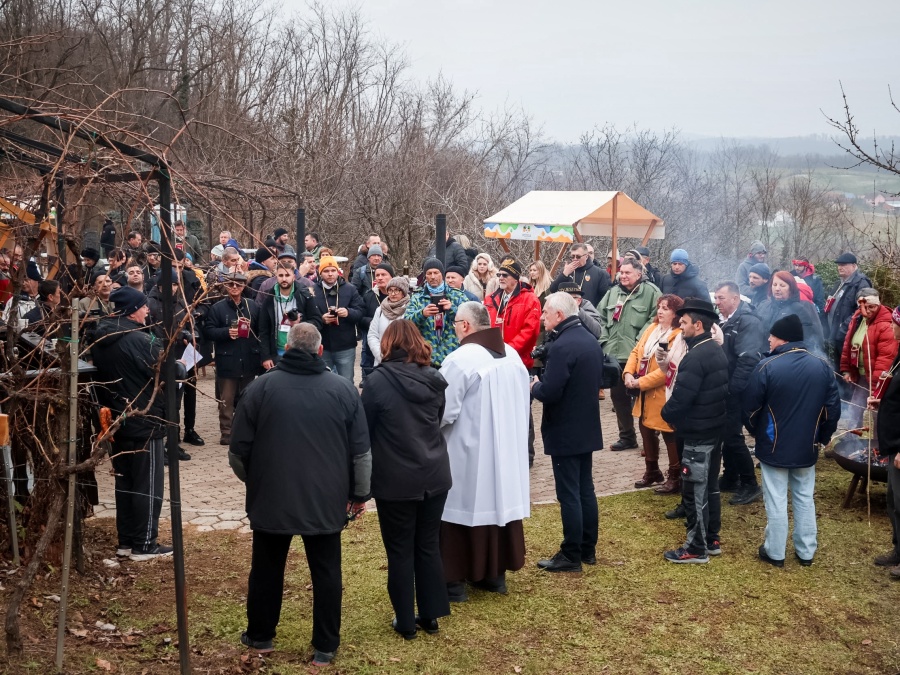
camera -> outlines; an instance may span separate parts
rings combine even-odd
[[[290,309],[285,314],[286,318],[291,321],[297,321],[299,317],[299,314],[296,309]]]
[[[549,351],[549,346],[545,343],[535,347],[531,354],[532,359],[543,361],[545,360]]]

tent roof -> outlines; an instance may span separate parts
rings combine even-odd
[[[664,239],[663,220],[635,202],[623,192],[611,191],[532,191],[484,221],[486,225],[504,223],[574,227],[583,235],[594,236],[611,236],[613,198],[618,194],[616,219],[619,238],[644,238],[651,226],[650,238]]]

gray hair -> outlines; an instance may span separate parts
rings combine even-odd
[[[229,246],[224,249],[223,253],[223,257],[227,256],[240,255],[240,253],[236,248],[232,247]]]
[[[579,311],[578,305],[573,297],[568,292],[556,292],[546,296],[544,307],[554,311],[559,311],[567,318],[578,315]]]
[[[288,335],[286,347],[289,349],[296,349],[317,355],[322,341],[321,335],[317,329],[313,325],[305,323],[300,323],[292,326]]]
[[[474,301],[467,301],[459,305],[456,314],[457,318],[467,320],[475,332],[490,328],[490,317],[487,308],[481,303]]]

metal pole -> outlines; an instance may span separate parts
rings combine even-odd
[[[63,672],[63,653],[64,649],[69,581],[73,540],[75,503],[76,499],[76,473],[70,472],[68,480],[68,487],[65,538],[56,649],[56,664],[57,672]],[[78,337],[79,323],[78,311],[71,307],[71,339],[69,345],[69,419],[67,453],[67,463],[70,468],[75,465],[78,403],[78,351],[79,341]]]
[[[180,485],[179,452],[179,421],[177,403],[176,362],[174,350],[169,348],[164,365],[163,378],[165,385],[167,437],[166,449],[169,461],[170,503],[176,598],[176,608],[179,643],[180,668],[183,675],[191,674],[188,628]],[[171,246],[173,239],[171,212],[171,182],[168,166],[161,163],[159,183],[160,220],[162,239],[170,249],[163,255],[160,274],[163,280],[171,278],[173,256]],[[161,287],[163,299],[163,321],[170,346],[175,332],[174,300],[171,283],[163,283]]]
[[[445,264],[447,231],[446,228],[446,214],[437,214],[435,221],[436,232],[435,249],[435,257],[443,264]]]
[[[297,248],[298,255],[305,250],[305,208],[297,208],[296,234]],[[303,261],[298,257],[297,264]]]
[[[6,486],[8,509],[8,525],[10,532],[10,540],[13,558],[13,566],[17,568],[20,564],[15,501],[14,497],[13,466],[9,434],[9,420],[7,414],[0,414],[0,449],[2,449],[3,469]]]

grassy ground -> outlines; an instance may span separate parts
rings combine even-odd
[[[535,560],[555,552],[561,534],[557,507],[538,507],[526,524],[528,558],[524,569],[509,576],[510,595],[503,597],[472,590],[469,603],[453,606],[453,616],[441,620],[441,634],[405,642],[389,628],[392,614],[385,589],[385,559],[374,514],[344,534],[344,598],[342,642],[332,673],[895,673],[900,671],[900,640],[896,615],[898,585],[891,585],[885,570],[872,567],[870,558],[888,547],[890,535],[884,512],[883,485],[873,488],[873,516],[869,525],[863,496],[847,511],[839,507],[850,476],[825,459],[820,465],[817,495],[820,549],[812,568],[800,568],[790,551],[783,571],[758,562],[755,555],[765,527],[762,504],[723,508],[722,556],[706,565],[678,566],[665,563],[661,553],[683,539],[683,525],[660,517],[675,501],[645,491],[601,499],[600,563],[581,574],[552,575],[535,569]],[[276,655],[262,661],[241,651],[236,641],[245,624],[244,600],[250,538],[230,533],[187,535],[191,633],[195,673],[306,673],[309,651],[311,592],[300,542],[292,551]],[[177,672],[177,652],[165,638],[176,638],[170,562],[153,561],[78,581],[73,606],[88,635],[67,642],[67,672],[105,672],[107,663],[117,673]],[[51,660],[56,608],[25,608],[26,648],[31,660],[20,669],[25,672],[46,672]],[[110,521],[92,524],[93,544],[113,547]],[[105,637],[93,628],[96,620],[113,623],[124,637]],[[48,577],[46,593],[58,592],[58,576]]]

